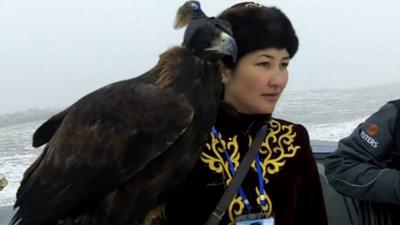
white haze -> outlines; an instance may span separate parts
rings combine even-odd
[[[176,9],[185,1],[91,0],[80,1],[76,0],[0,0],[0,114],[36,108],[62,108],[72,103],[84,95],[108,83],[140,75],[156,64],[159,54],[168,48],[181,42],[183,31],[173,29],[172,24]],[[349,1],[341,0],[330,1],[322,0],[293,1],[288,0],[258,1],[267,5],[274,5],[283,10],[290,18],[300,38],[299,52],[291,62],[288,92],[299,90],[330,89],[370,86],[400,81],[398,67],[400,59],[400,1],[356,0]],[[239,1],[219,0],[200,1],[204,10],[209,15],[216,15],[225,8]]]

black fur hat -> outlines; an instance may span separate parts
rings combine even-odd
[[[280,10],[274,7],[267,7],[257,3],[251,2],[244,2],[235,5],[222,12],[218,17],[219,18],[227,20],[232,26],[233,35],[238,47],[238,59],[240,59],[243,55],[256,50],[273,47],[280,49],[286,49],[288,52],[291,59],[294,56],[298,48],[298,39],[290,21],[286,15]]]

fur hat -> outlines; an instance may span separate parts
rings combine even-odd
[[[222,12],[218,17],[219,18],[226,20],[231,24],[234,38],[238,47],[238,59],[250,52],[261,49],[270,48],[286,49],[291,59],[294,56],[298,48],[298,39],[290,21],[286,15],[280,10],[274,7],[267,7],[257,3],[251,2],[244,2],[235,5]]]

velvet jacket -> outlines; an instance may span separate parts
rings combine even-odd
[[[268,128],[267,135],[259,150],[265,193],[266,205],[260,206],[259,182],[254,161],[242,185],[243,189],[251,204],[253,213],[264,212],[274,216],[275,225],[327,225],[327,220],[318,171],[311,150],[308,133],[303,126],[278,119],[272,118],[268,115],[246,115],[237,113],[228,107],[225,107],[219,112],[215,126],[220,138],[215,138],[211,133],[208,141],[203,148],[199,159],[195,167],[175,196],[165,204],[166,224],[177,225],[183,224],[196,225],[205,224],[232,178],[224,151],[228,151],[230,157],[236,169],[249,148],[257,131],[261,126],[266,124]],[[236,194],[220,224],[225,225],[234,223],[236,217],[248,213],[240,194]]]

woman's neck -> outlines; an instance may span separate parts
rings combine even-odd
[[[238,132],[252,133],[255,132],[271,118],[271,114],[247,114],[238,112],[235,108],[230,105],[226,103],[222,103],[217,117],[216,126],[221,129],[228,131],[229,130],[235,133]]]

